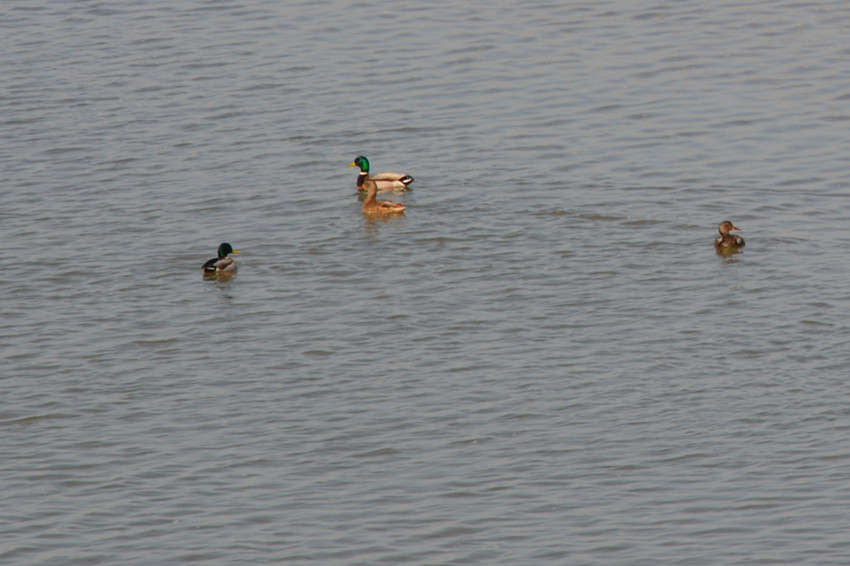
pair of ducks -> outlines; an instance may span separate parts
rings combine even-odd
[[[411,175],[387,172],[370,175],[370,162],[365,156],[358,156],[348,167],[360,167],[360,173],[357,179],[357,188],[361,191],[366,191],[367,195],[362,205],[362,212],[369,216],[387,216],[403,214],[406,206],[400,203],[384,200],[379,201],[376,197],[378,192],[403,192],[409,190],[408,186],[415,180]]]

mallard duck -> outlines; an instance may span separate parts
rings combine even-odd
[[[382,216],[403,214],[403,212],[407,207],[402,204],[390,201],[383,200],[379,201],[376,197],[378,191],[377,184],[370,178],[365,181],[365,187],[368,193],[366,198],[362,204],[362,214],[375,216],[380,215]]]
[[[233,249],[230,243],[222,243],[218,248],[217,253],[218,257],[210,259],[203,264],[203,271],[206,273],[225,273],[232,274],[237,272],[237,265],[234,259],[227,257],[231,254],[238,254],[239,252]]]
[[[365,182],[368,177],[374,180],[377,185],[379,192],[403,192],[409,190],[408,186],[414,181],[413,177],[409,175],[387,172],[370,175],[370,164],[368,159],[364,156],[358,156],[348,167],[360,167],[360,173],[357,179],[357,186],[358,190],[366,190]]]
[[[740,229],[734,226],[732,222],[727,220],[720,223],[718,229],[720,235],[715,239],[714,244],[718,250],[731,250],[741,248],[745,246],[744,240],[741,236],[729,234],[732,231],[739,231]]]

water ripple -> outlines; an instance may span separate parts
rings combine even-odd
[[[6,39],[0,158],[5,175],[0,210],[6,248],[0,348],[4,359],[2,560],[19,564],[282,563],[691,563],[846,563],[846,378],[846,152],[842,141],[850,84],[840,71],[850,13],[841,3],[742,3],[629,6],[607,0],[591,4],[290,3],[11,4],[0,24]],[[404,218],[364,220],[348,164],[358,153],[417,177]],[[224,240],[241,250],[239,275],[229,281],[204,281],[199,267]],[[742,226],[747,248],[730,258],[716,256],[712,243],[720,219]]]

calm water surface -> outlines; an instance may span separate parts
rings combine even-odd
[[[1,273],[0,564],[422,564],[847,564],[850,553],[850,404],[848,310],[850,59],[850,9],[844,1],[796,2],[337,2],[212,1],[74,2],[11,0],[1,8],[0,216],[5,266]],[[405,217],[380,222],[363,219],[348,162],[367,154],[376,170],[399,170],[416,176]],[[204,281],[199,267],[224,240],[241,250],[239,275],[230,281]],[[744,231],[746,250],[727,259],[713,253],[716,225],[727,217]]]

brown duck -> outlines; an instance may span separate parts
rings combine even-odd
[[[744,247],[745,245],[744,239],[740,236],[730,234],[731,231],[741,231],[729,220],[721,222],[718,228],[720,235],[714,241],[715,247],[719,250],[729,250],[738,249]]]
[[[403,204],[385,200],[377,200],[376,197],[378,189],[377,184],[371,179],[367,178],[364,186],[367,191],[367,196],[362,205],[362,211],[364,215],[375,216],[401,215],[407,207]]]

